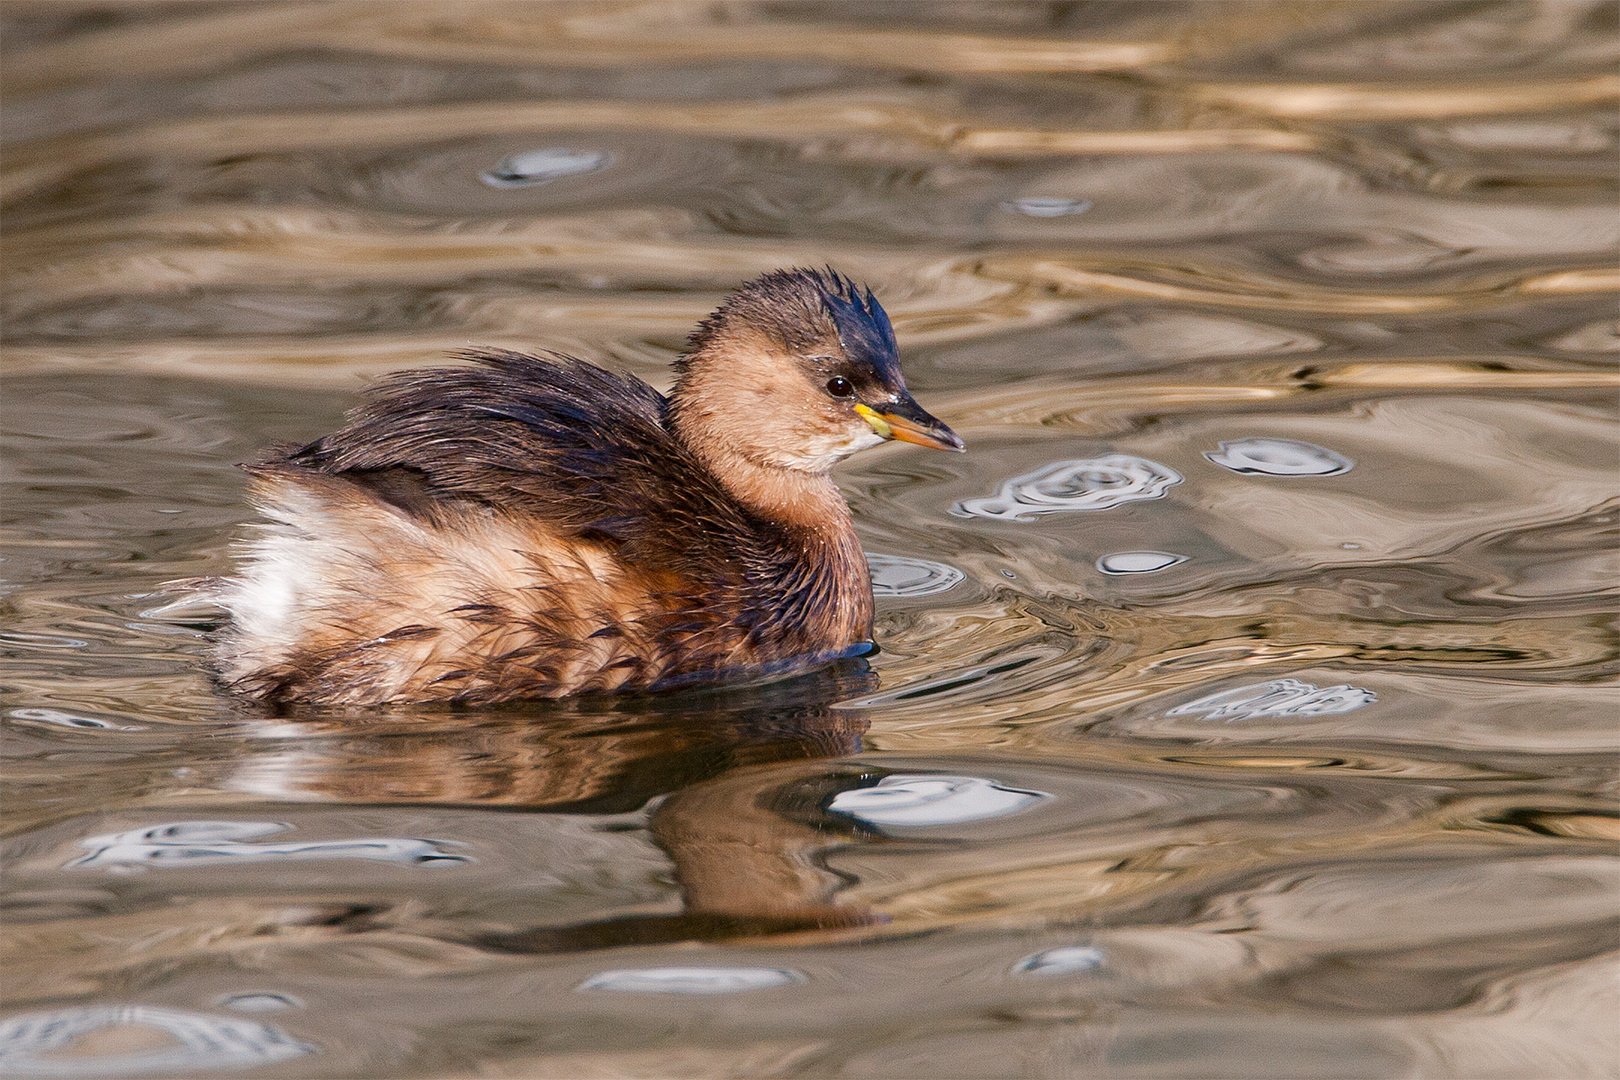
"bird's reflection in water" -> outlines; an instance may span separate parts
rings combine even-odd
[[[686,901],[680,914],[626,916],[587,924],[479,934],[472,943],[494,951],[535,953],[690,940],[709,940],[873,924],[881,918],[858,906],[834,902],[844,881],[821,864],[825,851],[860,837],[859,825],[824,812],[837,792],[877,782],[871,772],[826,760],[859,753],[866,722],[859,711],[831,708],[836,702],[872,692],[877,679],[858,658],[805,676],[763,686],[644,698],[587,699],[463,712],[408,712],[345,716],[281,717],[263,732],[286,743],[239,765],[229,785],[239,791],[286,800],[347,804],[503,808],[515,811],[602,815],[633,812],[658,799],[648,821],[653,840],[672,860]]]

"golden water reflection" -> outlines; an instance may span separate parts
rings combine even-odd
[[[112,1075],[206,1075],[243,1062],[273,1076],[1593,1075],[1612,1063],[1615,485],[1615,40],[1613,4],[1318,2],[846,4],[653,0],[146,4],[11,0],[1,17],[6,592],[0,595],[0,717],[6,736],[3,1072],[72,1060]],[[939,589],[879,596],[879,654],[803,681],[695,695],[449,711],[268,715],[220,696],[205,669],[209,613],[168,609],[163,581],[225,572],[245,515],[235,461],[332,429],[362,378],[480,346],[560,349],[664,384],[687,333],[741,279],[782,265],[827,263],[871,284],[894,318],[911,385],[973,448],[947,461],[891,445],[854,458],[838,474],[868,551],[933,566]],[[537,153],[596,165],[516,187],[479,179],[509,157]],[[1099,460],[1181,480],[1136,499],[1099,498]],[[1232,446],[1313,452],[1332,469],[1233,469]],[[1040,513],[973,515],[1014,486]],[[1130,551],[1173,555],[1133,574],[1099,568]],[[736,994],[628,992],[724,985]]]

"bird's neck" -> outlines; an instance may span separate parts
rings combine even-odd
[[[733,498],[753,515],[804,537],[809,542],[837,542],[854,532],[848,505],[828,474],[808,472],[753,462],[736,453],[689,445],[691,451]]]
[[[714,407],[712,401],[723,399],[722,387],[710,386],[709,371],[707,367],[687,371],[670,394],[667,422],[673,435],[741,505],[753,515],[788,530],[831,539],[854,535],[849,510],[828,472],[787,467],[764,460],[753,431],[737,429],[739,424],[769,424],[771,417],[743,417]]]
[[[783,559],[776,585],[789,602],[773,601],[773,614],[793,631],[779,643],[785,656],[841,649],[871,639],[873,603],[867,565],[847,503],[826,472],[809,471],[758,462],[736,446],[736,433],[727,428],[736,418],[705,407],[706,395],[681,395],[688,383],[671,396],[668,422],[673,435],[749,514],[779,529]]]

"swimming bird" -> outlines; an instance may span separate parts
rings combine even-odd
[[[830,469],[847,455],[891,439],[960,452],[963,442],[907,392],[890,321],[875,297],[836,272],[794,269],[769,273],[742,286],[693,331],[668,398],[643,382],[566,356],[483,350],[465,354],[466,366],[407,371],[382,379],[339,431],[303,446],[279,448],[249,466],[251,501],[267,519],[218,597],[230,616],[214,655],[219,679],[240,693],[271,702],[346,705],[421,702],[487,703],[613,691],[653,690],[798,671],[870,649],[873,603],[867,564]]]

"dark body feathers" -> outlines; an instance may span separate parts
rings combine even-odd
[[[668,402],[647,384],[567,357],[484,351],[466,355],[477,366],[401,373],[380,382],[343,430],[250,467],[261,510],[282,523],[261,545],[258,569],[272,570],[285,560],[321,560],[321,544],[299,544],[311,516],[294,504],[313,495],[327,524],[348,531],[351,545],[364,538],[373,572],[354,578],[335,568],[297,598],[280,626],[259,628],[256,611],[237,610],[238,630],[221,651],[227,680],[261,698],[362,704],[396,700],[492,701],[635,688],[653,689],[732,676],[745,669],[792,670],[860,650],[871,635],[871,597],[865,562],[851,530],[808,530],[765,520],[739,503],[666,428]],[[490,575],[473,573],[464,538],[474,523],[503,536],[516,558]],[[383,531],[452,538],[443,544],[388,542],[376,533],[379,512],[398,518]]]
[[[645,383],[572,358],[486,350],[463,354],[476,366],[395,373],[377,382],[344,429],[284,455],[280,463],[341,476],[382,493],[395,485],[405,497],[400,508],[429,517],[461,500],[520,514],[538,514],[570,534],[629,546],[653,544],[665,549],[664,533],[645,516],[651,506],[672,514],[710,515],[725,511],[727,496],[665,429],[666,399]],[[408,493],[419,491],[426,501],[412,500]]]

